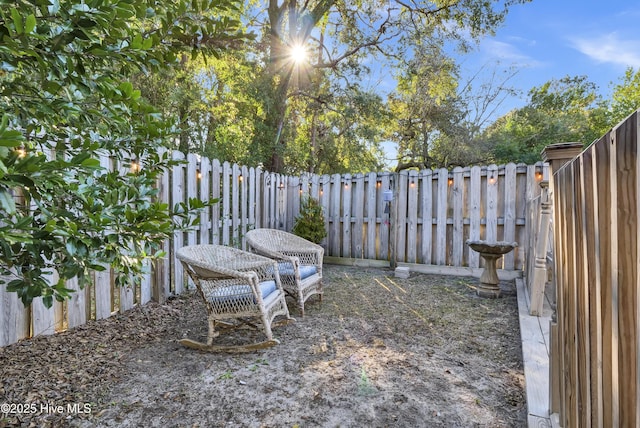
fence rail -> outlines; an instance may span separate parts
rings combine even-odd
[[[482,266],[477,254],[465,246],[466,239],[518,241],[521,246],[504,258],[503,269],[522,270],[525,264],[529,229],[528,225],[527,202],[539,194],[545,164],[495,166],[415,171],[406,171],[398,174],[384,173],[287,176],[210,159],[173,152],[172,158],[186,161],[173,168],[158,181],[159,199],[172,205],[190,198],[219,199],[219,203],[201,213],[199,230],[178,233],[165,246],[168,257],[153,264],[143,284],[135,289],[119,289],[114,287],[110,271],[95,273],[93,285],[75,293],[70,301],[55,304],[47,310],[38,298],[29,309],[24,309],[15,294],[0,290],[0,347],[32,335],[46,334],[83,324],[90,319],[99,319],[164,296],[182,293],[186,285],[181,267],[173,255],[181,246],[199,243],[213,243],[246,248],[244,236],[251,228],[264,227],[292,230],[302,197],[308,195],[318,200],[323,207],[328,235],[322,244],[328,256],[381,260],[434,265],[478,268]],[[393,203],[386,203],[383,196],[388,189],[394,193]],[[104,167],[117,167],[107,158],[102,160]],[[67,286],[77,289],[72,280]]]
[[[640,425],[640,373],[638,369],[640,340],[638,336],[639,309],[638,236],[640,177],[638,166],[638,134],[640,115],[636,112],[569,163],[555,172],[553,182],[555,272],[557,291],[557,328],[552,328],[550,361],[553,369],[550,377],[559,379],[552,393],[551,410],[559,414],[560,424],[565,427],[588,426],[623,427]]]

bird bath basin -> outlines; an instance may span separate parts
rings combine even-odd
[[[481,257],[485,260],[485,268],[480,278],[480,282],[477,290],[477,294],[482,297],[498,298],[500,295],[499,281],[496,268],[496,263],[499,258],[513,250],[517,246],[517,242],[508,242],[500,241],[496,242],[482,241],[475,241],[469,240],[465,242],[471,249],[479,253]]]

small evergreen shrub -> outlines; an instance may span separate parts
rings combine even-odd
[[[320,243],[327,234],[325,227],[325,221],[322,208],[317,200],[307,196],[302,199],[300,213],[296,218],[293,230],[294,234],[315,243]]]

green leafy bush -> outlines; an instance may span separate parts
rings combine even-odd
[[[304,197],[301,202],[301,208],[300,213],[296,218],[293,229],[293,233],[314,243],[320,243],[327,234],[325,227],[325,221],[322,208],[317,200],[310,197]]]
[[[0,279],[0,286],[18,294],[25,306],[41,295],[46,306],[69,297],[70,290],[65,288],[65,280],[76,277],[82,287],[89,279],[88,272],[110,266],[116,274],[116,285],[133,285],[141,280],[146,260],[163,256],[160,245],[177,230],[194,226],[198,220],[197,211],[206,204],[195,199],[171,207],[157,200],[156,183],[161,174],[176,164],[169,151],[174,147],[175,126],[144,100],[129,79],[134,73],[153,73],[179,65],[183,56],[202,52],[218,56],[229,46],[244,39],[240,23],[229,16],[238,4],[237,0],[168,1],[138,0],[0,0]],[[59,278],[57,283],[49,284],[55,270]],[[107,159],[115,167],[113,171],[102,161]]]

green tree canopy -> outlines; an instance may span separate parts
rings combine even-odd
[[[441,46],[453,42],[463,50],[468,48],[474,39],[488,33],[500,24],[511,6],[528,0],[489,1],[479,0],[377,3],[368,1],[335,0],[291,1],[270,0],[263,2],[246,2],[240,10],[244,24],[258,35],[234,57],[226,55],[220,60],[183,64],[190,81],[173,78],[170,84],[179,87],[171,93],[184,101],[170,104],[172,115],[181,121],[182,135],[190,137],[189,150],[254,166],[261,165],[271,171],[293,173],[303,171],[330,173],[353,169],[374,170],[382,167],[381,141],[391,134],[400,134],[404,125],[393,119],[384,94],[370,76],[382,67],[403,73],[407,60],[419,54],[422,45]],[[142,91],[144,97],[158,93],[164,83],[158,81]],[[292,55],[294,47],[306,51],[306,60],[296,60]],[[436,83],[446,85],[438,89],[432,82],[432,91],[446,92],[451,82],[444,79]],[[446,99],[449,105],[458,102]],[[180,147],[187,147],[181,138]]]
[[[144,259],[158,255],[159,244],[174,232],[174,215],[190,224],[189,210],[202,205],[197,201],[171,209],[154,201],[156,177],[172,162],[158,150],[170,142],[176,129],[143,99],[127,77],[139,73],[155,73],[176,67],[183,55],[203,51],[217,55],[245,39],[239,21],[230,18],[237,5],[233,0],[168,1],[140,0],[0,0],[0,110],[3,114],[0,130],[0,267],[9,291],[16,291],[26,305],[41,295],[47,305],[68,295],[63,281],[78,275],[81,285],[88,279],[88,269],[103,269],[105,264],[112,266],[117,275],[116,282],[124,286],[139,279]],[[101,160],[107,157],[115,163],[113,173]],[[61,280],[54,284],[47,282],[55,270]]]
[[[280,171],[284,166],[283,160],[289,144],[285,132],[288,99],[292,97],[315,97],[319,86],[308,85],[301,92],[298,88],[300,75],[305,79],[308,72],[311,83],[318,73],[338,84],[332,86],[334,93],[358,85],[369,70],[367,64],[371,62],[384,62],[392,66],[401,64],[404,58],[413,57],[416,40],[458,41],[463,48],[468,47],[468,39],[460,35],[464,33],[472,38],[489,33],[501,23],[510,6],[528,0],[492,1],[464,0],[460,1],[396,2],[384,3],[345,0],[289,1],[268,0],[268,18],[263,27],[266,40],[265,79],[269,79],[271,91],[264,98],[264,120],[266,132],[260,135],[262,146],[272,147],[272,157],[266,164],[270,170]],[[306,67],[292,60],[291,48],[303,45],[311,54]],[[326,109],[331,106],[317,106]]]
[[[567,77],[559,79],[553,79],[539,87],[532,88],[529,92],[529,101],[523,108],[517,109],[502,117],[489,127],[481,138],[485,143],[493,147],[493,161],[502,163],[511,162],[533,163],[539,160],[542,149],[548,145],[560,142],[581,142],[588,144],[606,132],[603,128],[603,117],[606,113],[606,104],[598,93],[598,88],[585,76]]]
[[[609,123],[616,124],[622,121],[630,114],[640,108],[640,68],[634,72],[633,68],[628,68],[618,83],[614,85],[610,110],[611,114],[609,119]]]

